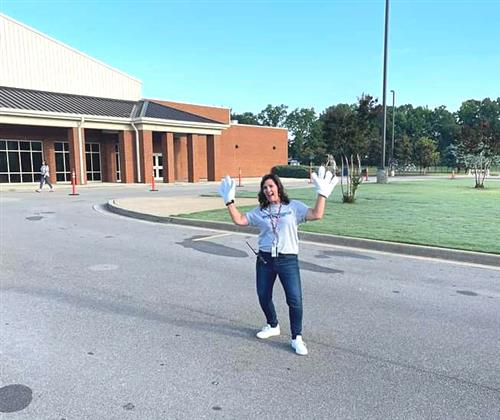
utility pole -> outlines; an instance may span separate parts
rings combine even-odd
[[[384,42],[384,52],[383,75],[383,116],[382,145],[382,156],[381,165],[377,173],[377,183],[387,183],[387,177],[385,165],[386,141],[387,119],[386,110],[387,112],[386,101],[386,95],[387,73],[387,53],[388,35],[389,13],[389,0],[386,0],[385,7],[385,19]]]

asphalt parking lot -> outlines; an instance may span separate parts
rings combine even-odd
[[[263,342],[253,337],[263,323],[254,288],[254,258],[244,241],[255,242],[255,236],[139,221],[108,213],[99,207],[109,199],[144,194],[141,189],[93,188],[71,199],[61,189],[53,193],[1,192],[2,265],[0,317],[1,353],[0,413],[8,419],[64,419],[323,418],[411,418],[498,418],[500,414],[500,365],[497,346],[500,341],[500,273],[497,269],[304,242],[301,246],[301,263],[305,302],[304,337],[311,355],[299,358],[290,350],[286,304],[279,284],[275,296],[283,335]],[[192,195],[192,189],[180,187],[170,193]]]

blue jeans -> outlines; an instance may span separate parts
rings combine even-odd
[[[302,314],[303,316],[301,282],[299,269],[298,256],[293,254],[279,254],[277,258],[272,258],[270,253],[263,252],[258,252],[266,262],[265,264],[260,258],[257,258],[256,269],[256,286],[260,305],[266,317],[267,323],[274,327],[278,324],[277,316],[272,299],[273,288],[277,275],[284,289],[289,310],[290,323],[292,338],[302,334]]]
[[[50,182],[50,178],[47,176],[42,175],[40,178],[40,184],[39,189],[42,189],[45,182],[52,190],[53,187],[51,183]]]

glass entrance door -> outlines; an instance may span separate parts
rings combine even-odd
[[[69,142],[55,142],[54,144],[56,165],[56,178],[58,182],[71,180],[70,165]]]
[[[98,143],[87,142],[85,145],[86,157],[86,173],[88,181],[102,181],[101,171],[100,150],[100,144]]]
[[[153,156],[153,172],[155,180],[162,180],[163,178],[163,157],[161,153],[154,153]]]
[[[120,157],[119,146],[117,143],[115,146],[115,154],[116,174],[116,182],[121,182],[121,172]]]

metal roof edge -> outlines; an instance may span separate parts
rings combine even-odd
[[[28,116],[38,118],[58,119],[73,120],[80,120],[82,117],[89,121],[98,121],[111,122],[115,121],[120,123],[129,122],[132,120],[128,117],[117,117],[99,116],[88,114],[80,114],[64,113],[41,111],[32,110],[28,110],[13,108],[0,108],[0,115],[4,115],[25,117]]]
[[[216,122],[211,123],[203,122],[194,122],[181,120],[177,120],[159,119],[146,117],[144,118],[138,118],[132,119],[132,123],[145,124],[168,125],[175,125],[185,127],[191,126],[197,128],[213,128],[222,129],[229,128],[230,125]]]

